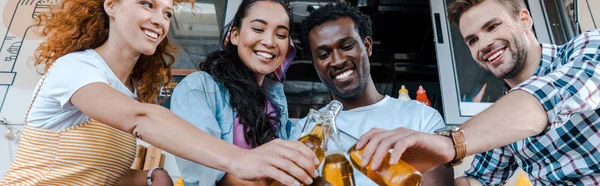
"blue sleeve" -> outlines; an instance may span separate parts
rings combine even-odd
[[[171,105],[170,107],[173,112],[184,120],[192,124],[205,132],[222,139],[222,130],[216,118],[217,111],[216,107],[217,101],[214,97],[215,92],[206,92],[212,90],[219,90],[206,86],[212,86],[210,82],[202,81],[205,80],[199,73],[192,73],[178,84],[175,89],[171,98]],[[183,179],[187,182],[198,182],[202,185],[214,185],[225,176],[225,172],[210,168],[182,158],[177,157],[176,162]]]

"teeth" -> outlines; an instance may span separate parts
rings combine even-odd
[[[490,62],[494,60],[503,53],[503,50],[501,50],[495,53],[495,54],[490,57],[489,57],[487,61],[491,61]]]
[[[144,30],[144,33],[148,36],[152,38],[156,39],[158,38],[158,34],[154,32],[146,30]]]
[[[254,52],[259,56],[260,56],[264,58],[271,59],[275,56],[274,55],[264,52]]]
[[[354,72],[352,71],[354,70],[349,70],[345,72],[336,76],[335,79],[342,79],[347,77]]]

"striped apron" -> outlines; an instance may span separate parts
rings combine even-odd
[[[132,135],[92,119],[88,121],[69,128],[57,131],[50,131],[25,125],[20,140],[15,160],[10,166],[9,171],[5,174],[0,186],[9,185],[116,185],[129,169],[135,156],[136,138]],[[43,77],[26,114],[26,119],[48,72]]]

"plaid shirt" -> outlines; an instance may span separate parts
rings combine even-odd
[[[545,131],[538,135],[526,138],[506,146],[476,155],[470,169],[464,173],[468,176],[477,179],[485,185],[503,185],[507,179],[511,177],[517,168],[521,167],[525,171],[534,185],[600,185],[600,60],[600,30],[592,30],[581,35],[561,46],[542,44],[542,59],[534,75],[511,90],[523,90],[533,95],[540,101],[547,113],[549,124]]]

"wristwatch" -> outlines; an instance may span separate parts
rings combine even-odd
[[[150,186],[152,185],[153,181],[152,173],[156,170],[164,170],[163,168],[157,167],[155,168],[153,168],[148,171],[146,179],[147,185]]]
[[[459,165],[461,164],[466,154],[466,144],[464,138],[463,130],[460,127],[456,126],[446,126],[448,127],[441,128],[437,130],[434,132],[435,134],[451,138],[454,146],[455,152],[455,156],[452,161],[449,162],[445,164],[445,165],[449,167]]]

